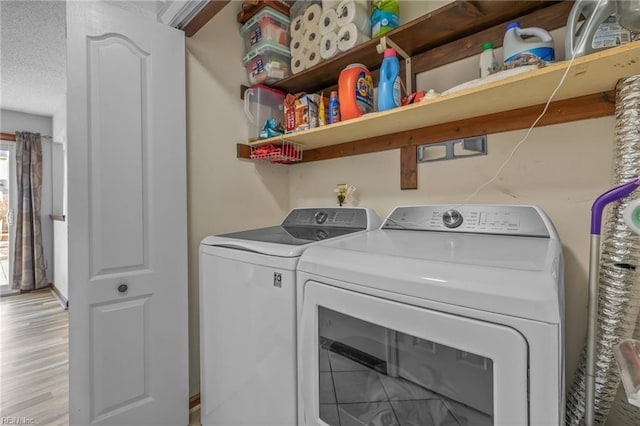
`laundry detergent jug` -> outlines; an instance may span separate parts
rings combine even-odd
[[[604,49],[629,42],[631,37],[630,32],[617,24],[615,16],[618,3],[614,0],[591,1],[587,0],[576,0],[569,15],[566,28],[565,49],[565,58],[578,57]],[[578,20],[582,14],[585,18],[584,22],[579,27]]]
[[[347,66],[339,75],[338,86],[338,94],[340,113],[342,121],[356,118],[373,111],[373,84],[372,77],[368,69],[362,64],[356,63]]]
[[[555,57],[553,43],[553,38],[549,32],[541,28],[536,27],[524,28],[520,28],[519,22],[513,22],[507,25],[503,43],[504,63],[531,57],[537,57],[545,61],[553,61]],[[523,36],[531,36],[528,38],[523,38]]]
[[[640,32],[640,0],[619,0],[617,3],[617,19],[620,26],[632,32]]]

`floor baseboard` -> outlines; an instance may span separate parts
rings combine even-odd
[[[0,297],[4,297],[13,296],[21,294],[20,290],[16,290],[12,289],[11,288],[9,284],[5,284],[7,285],[1,285],[0,288]]]
[[[69,304],[68,299],[62,295],[60,291],[57,289],[53,283],[49,283],[49,286],[53,293],[56,297],[60,303],[62,307],[66,310],[68,310]]]
[[[200,393],[198,393],[190,398],[189,401],[189,409],[191,410],[199,406],[200,404]]]

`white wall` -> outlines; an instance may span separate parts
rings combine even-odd
[[[52,175],[53,179],[53,204],[52,209],[54,214],[61,215],[66,214],[67,208],[66,173],[67,117],[66,100],[61,103],[53,117],[53,134],[54,140],[52,164],[53,171]],[[53,283],[62,295],[68,300],[69,291],[68,274],[68,225],[67,221],[53,221],[54,255],[54,274]]]
[[[0,129],[5,132],[14,133],[17,131],[28,131],[34,133],[40,133],[41,135],[52,136],[52,121],[51,117],[24,113],[10,110],[2,109],[0,112]]]
[[[42,140],[42,149],[43,161],[42,172],[43,176],[42,189],[41,212],[42,235],[44,256],[47,264],[46,275],[49,283],[53,282],[53,271],[54,267],[53,258],[53,225],[50,216],[53,204],[52,197],[52,140],[48,138]],[[17,131],[26,131],[34,133],[39,133],[44,136],[52,136],[53,130],[51,117],[41,116],[14,111],[6,110],[0,110],[0,129],[5,132],[15,133]]]
[[[452,2],[454,0],[422,0],[418,1],[414,0],[400,0],[400,26],[410,21]],[[428,29],[424,30],[428,32]]]
[[[198,244],[206,236],[229,231],[270,225],[280,222],[289,209],[288,166],[261,164],[243,160],[236,160],[236,144],[248,140],[248,127],[240,96],[240,84],[247,84],[246,73],[241,61],[244,54],[244,47],[236,19],[241,2],[231,2],[193,37],[187,40],[187,133],[188,167],[189,289],[190,375],[190,391],[192,395],[199,392]]]

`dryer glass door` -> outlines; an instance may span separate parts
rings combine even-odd
[[[305,286],[301,330],[301,378],[305,421],[306,425],[365,425],[388,426],[527,424],[527,351],[525,338],[511,328],[402,304],[308,281]]]

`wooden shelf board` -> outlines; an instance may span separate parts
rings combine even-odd
[[[231,0],[215,0],[213,1],[209,1],[197,15],[185,26],[184,30],[186,37],[191,37],[197,33],[201,28],[221,11]]]
[[[497,113],[545,103],[559,82],[568,65],[568,60],[547,67],[513,76],[503,80],[489,83],[416,104],[381,112],[374,113],[352,120],[277,137],[253,142],[249,144],[255,146],[270,143],[279,142],[283,138],[303,145],[306,150],[441,124],[488,114]],[[631,43],[575,59],[565,81],[552,100],[557,101],[596,93],[609,91],[614,88],[619,79],[640,73],[640,41]]]
[[[425,51],[437,46],[481,31],[497,24],[506,26],[505,22],[509,21],[536,10],[548,7],[559,2],[555,1],[472,1],[458,1],[447,4],[408,23],[386,34],[406,52],[411,56]]]
[[[301,163],[304,163],[404,148],[425,144],[481,135],[505,132],[529,128],[545,108],[541,104],[503,112],[477,116],[472,118],[439,124],[401,132],[312,149],[305,150]],[[537,123],[537,127],[609,116],[615,114],[615,90],[612,90],[565,100],[552,102],[542,119]],[[237,148],[237,158],[249,160],[251,146],[238,143]]]
[[[386,34],[391,39],[410,55],[414,55],[516,18],[536,10],[551,6],[559,2],[542,0],[528,1],[488,1],[472,2],[459,0],[445,5]],[[335,84],[341,70],[351,63],[362,63],[372,71],[380,67],[382,56],[375,50],[379,39],[373,39],[316,66],[292,76],[274,83],[274,87],[289,93],[305,92],[314,92]]]

